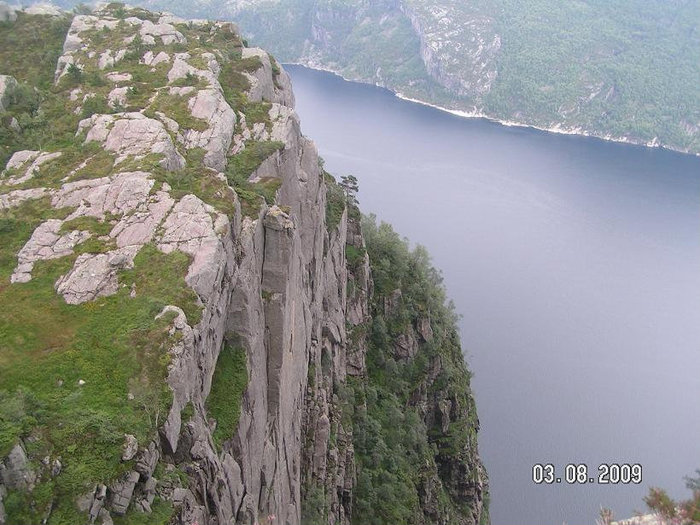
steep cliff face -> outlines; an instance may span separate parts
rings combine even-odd
[[[12,74],[2,125],[13,133],[5,144],[9,159],[0,179],[0,286],[2,359],[0,363],[0,524],[120,523],[243,524],[350,523],[364,512],[356,509],[357,476],[371,471],[353,398],[363,399],[372,382],[366,356],[408,346],[401,358],[408,364],[420,355],[436,327],[424,316],[416,326],[377,347],[368,335],[384,293],[374,294],[370,257],[360,225],[359,211],[323,168],[313,143],[302,135],[288,76],[263,50],[245,47],[232,23],[193,22],[112,3],[89,15],[15,13],[15,26],[2,28],[25,36],[24,51],[47,47],[30,27],[68,28],[54,72],[30,74],[19,64],[1,73]],[[463,390],[436,385],[445,365],[439,351],[420,368],[416,392],[408,400],[436,444],[455,421],[463,421],[467,441],[426,452],[431,463],[414,492],[422,523],[483,523],[486,482],[476,449],[477,424],[462,355],[457,351]],[[48,84],[36,107],[25,105],[21,86]]]

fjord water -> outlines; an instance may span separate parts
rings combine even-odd
[[[481,423],[480,450],[491,479],[492,525],[593,525],[600,506],[611,507],[620,519],[644,508],[642,498],[651,486],[666,487],[676,497],[686,496],[683,479],[700,465],[700,158],[580,137],[564,136],[462,118],[397,98],[383,89],[343,81],[334,75],[289,65],[304,133],[314,139],[331,174],[355,174],[360,182],[359,198],[362,208],[393,224],[397,231],[429,249],[461,316],[461,335],[473,381]],[[566,463],[587,463],[594,477],[600,463],[641,463],[645,471],[642,485],[535,485],[531,478],[534,463],[553,463],[562,477]]]

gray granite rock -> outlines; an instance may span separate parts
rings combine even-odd
[[[13,447],[8,455],[0,464],[0,481],[2,485],[11,490],[31,490],[36,482],[37,478],[36,474],[31,466],[23,445],[18,443]]]
[[[49,192],[44,188],[31,188],[33,189],[17,190],[4,194],[0,194],[0,211],[17,206],[23,202],[29,200],[37,199],[46,196]]]
[[[185,161],[175,147],[168,132],[160,121],[149,118],[140,113],[133,112],[111,115],[95,115],[88,119],[81,121],[79,129],[87,131],[85,142],[95,141],[102,143],[105,150],[117,153],[117,164],[129,157],[142,158],[151,153],[163,155],[162,166],[170,171],[180,169],[185,166]]]
[[[14,77],[7,75],[0,75],[0,112],[5,111],[7,107],[9,95],[18,85],[16,80]],[[2,20],[2,5],[0,5],[0,20]]]
[[[11,283],[25,283],[31,280],[31,273],[35,263],[40,260],[49,260],[64,257],[73,253],[74,247],[89,238],[91,234],[87,232],[74,230],[66,233],[61,233],[63,221],[55,219],[51,219],[40,225],[34,232],[29,240],[18,254],[18,264],[11,277]]]
[[[203,148],[206,152],[204,159],[205,165],[219,171],[223,171],[227,162],[226,157],[232,140],[236,117],[234,112],[224,98],[220,89],[202,89],[189,99],[188,106],[193,117],[201,119],[208,123],[208,127],[205,131],[187,130],[183,131],[183,141],[188,149],[195,148]]]
[[[262,50],[243,49],[243,57],[258,56],[262,66],[251,75],[250,101],[270,101],[270,127],[260,123],[247,126],[243,113],[236,115],[223,97],[219,79],[219,54],[206,52],[198,56],[151,49],[140,60],[148,66],[171,63],[165,92],[186,96],[192,115],[209,123],[206,131],[184,130],[167,114],[120,113],[94,116],[81,122],[77,133],[116,156],[116,167],[111,176],[77,181],[67,177],[60,188],[31,193],[10,192],[0,198],[0,207],[49,194],[53,208],[72,208],[67,220],[88,216],[111,223],[111,232],[100,240],[110,243],[107,253],[79,255],[71,269],[56,282],[56,290],[72,305],[118,291],[118,270],[129,267],[142,245],[153,243],[164,253],[179,251],[192,257],[185,280],[200,298],[201,315],[197,324],[177,306],[166,306],[158,317],[169,314],[171,342],[167,379],[172,395],[172,407],[159,421],[159,439],[136,451],[133,442],[124,456],[134,469],[112,484],[80,499],[91,522],[107,523],[130,508],[148,513],[156,493],[177,505],[179,523],[223,523],[264,521],[274,514],[276,523],[300,525],[302,488],[308,480],[322,485],[328,495],[333,524],[348,525],[355,477],[352,431],[337,424],[343,414],[333,396],[349,375],[365,375],[365,341],[349,341],[347,330],[368,320],[371,282],[367,260],[350,272],[346,266],[345,245],[364,246],[359,226],[350,222],[346,213],[333,233],[325,225],[326,190],[315,145],[302,136],[288,77],[283,70],[275,77],[270,56]],[[242,218],[235,196],[236,212],[228,216],[196,196],[178,193],[146,171],[118,171],[125,161],[160,152],[166,170],[179,170],[185,163],[177,148],[205,148],[205,163],[220,180],[232,148],[234,129],[237,134],[236,153],[250,140],[273,140],[285,143],[252,175],[252,181],[273,178],[281,183],[273,206],[263,206],[257,216]],[[219,355],[226,342],[244,350],[249,382],[242,399],[238,428],[223,440],[223,451],[213,444],[214,423],[206,408]],[[86,32],[116,27],[117,19],[100,12],[74,17],[57,70],[57,77],[71,64],[90,58],[97,67],[113,68],[122,49],[93,49]],[[19,262],[38,257],[67,255],[89,232],[59,232],[64,221],[45,221],[34,233]],[[135,34],[140,34],[145,45],[185,43],[173,16],[164,16],[156,23],[140,19],[133,9],[123,21]],[[158,464],[165,469],[177,462],[188,472],[187,488],[179,485],[176,475],[157,483],[153,476]],[[111,75],[116,84],[108,97],[113,105],[121,104],[133,78]],[[23,175],[42,153],[30,151],[7,176]],[[206,87],[171,85],[189,73],[199,75]],[[236,31],[232,24],[216,23],[211,31]],[[308,383],[310,362],[315,368],[313,385]],[[347,280],[354,280],[353,295],[348,294]],[[88,93],[74,92],[76,103]],[[186,406],[192,415],[181,421]],[[30,276],[31,268],[17,268]]]
[[[76,260],[72,269],[65,275],[59,278],[55,285],[56,290],[68,304],[81,304],[101,297],[115,294],[118,290],[119,285],[117,274],[121,270],[133,267],[133,260],[138,251],[138,247],[130,246],[105,253],[97,254],[88,253],[80,255]]]
[[[37,151],[31,151],[25,150],[14,153],[8,162],[5,170],[2,174],[6,176],[2,182],[8,185],[16,185],[24,183],[33,178],[39,171],[42,165],[61,156],[62,152],[45,153]]]
[[[129,461],[135,457],[138,451],[138,442],[135,436],[126,433],[125,438],[125,442],[123,448],[122,461]]]
[[[139,474],[133,471],[125,474],[117,481],[110,486],[108,492],[108,507],[116,516],[124,516],[130,504],[137,483],[139,479]]]

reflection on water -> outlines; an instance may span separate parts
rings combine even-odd
[[[346,82],[329,74],[290,66],[303,131],[315,140],[330,172],[358,176],[362,209],[392,223],[400,233],[427,247],[444,273],[448,290],[463,317],[461,327],[465,354],[475,374],[474,383],[481,422],[480,447],[491,478],[493,525],[592,525],[601,505],[611,507],[621,517],[643,508],[642,498],[650,486],[665,486],[676,496],[686,495],[682,478],[700,467],[700,323],[700,159],[665,152],[577,137],[561,136],[461,118],[395,98],[385,90]],[[568,463],[585,463],[596,473],[599,463],[642,463],[645,481],[639,486],[535,486],[530,479],[533,463],[553,463],[561,469]]]

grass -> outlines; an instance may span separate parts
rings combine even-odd
[[[276,141],[248,141],[244,150],[229,158],[226,175],[230,185],[234,187],[240,199],[243,213],[248,216],[256,216],[263,201],[269,205],[274,203],[277,191],[281,184],[281,180],[276,178],[268,178],[255,183],[248,180],[257,168],[274,153],[284,148],[284,143]]]
[[[157,179],[168,183],[172,189],[170,193],[174,198],[178,199],[188,194],[193,194],[223,213],[230,217],[235,213],[235,197],[228,185],[216,176],[216,172],[206,167],[203,162],[205,151],[201,148],[195,148],[187,152],[186,165],[181,171],[170,172],[160,169],[158,173]]]
[[[29,510],[13,497],[17,505],[8,505],[9,521],[18,525],[37,523],[46,506],[42,506],[41,494],[52,494],[55,502],[50,524],[70,524],[79,520],[74,504],[75,498],[97,482],[109,482],[130,466],[120,461],[124,433],[135,434],[142,444],[152,439],[170,404],[170,393],[164,380],[169,359],[169,319],[154,320],[166,304],[180,305],[194,324],[201,317],[195,294],[183,281],[191,260],[181,252],[164,255],[149,244],[137,255],[133,270],[123,271],[119,277],[123,285],[116,295],[78,306],[68,305],[54,290],[54,281],[71,267],[75,256],[37,263],[31,283],[10,286],[7,277],[16,261],[8,255],[26,240],[46,209],[36,201],[24,205],[15,218],[3,216],[0,221],[0,374],[3,378],[0,398],[0,456],[5,455],[20,437],[25,439],[32,462],[45,456],[61,457],[63,468],[61,475],[52,480],[44,472],[33,494],[34,510]],[[136,291],[134,299],[128,295],[133,285]],[[129,391],[136,397],[128,400]]]
[[[83,216],[64,222],[58,232],[62,234],[75,230],[86,231],[93,233],[97,236],[107,235],[111,231],[113,226],[108,221],[101,221],[94,217],[90,216]]]
[[[148,514],[139,512],[131,512],[123,517],[113,516],[114,525],[168,525],[175,514],[175,510],[171,502],[166,502],[156,498],[151,506],[152,513]]]
[[[271,131],[272,125],[269,114],[269,112],[272,106],[269,102],[260,102],[254,103],[250,102],[246,102],[240,110],[246,115],[246,123],[249,128],[252,128],[255,123],[264,123],[268,131]]]
[[[248,383],[247,361],[245,351],[238,347],[226,342],[219,355],[212,381],[212,387],[206,405],[208,413],[217,420],[217,424],[213,437],[215,443],[220,450],[224,442],[232,437],[236,429],[240,415],[242,397]]]
[[[38,15],[30,15],[20,12],[17,16],[17,20],[13,23],[5,22],[0,24],[0,64],[2,64],[2,74],[12,75],[20,81],[43,88],[47,88],[51,86],[56,63],[62,51],[63,43],[71,21],[69,17],[58,17]],[[19,48],[22,53],[16,53]]]
[[[234,58],[222,64],[219,80],[224,92],[224,97],[234,110],[239,111],[247,102],[247,98],[245,94],[252,86],[244,73],[252,73],[258,70],[263,65],[258,57],[250,57],[245,59],[241,58]]]
[[[209,126],[207,121],[193,116],[188,106],[189,97],[169,94],[161,91],[156,98],[150,105],[145,114],[150,117],[155,118],[155,112],[162,112],[177,122],[181,128],[199,131],[203,131],[207,130]]]

